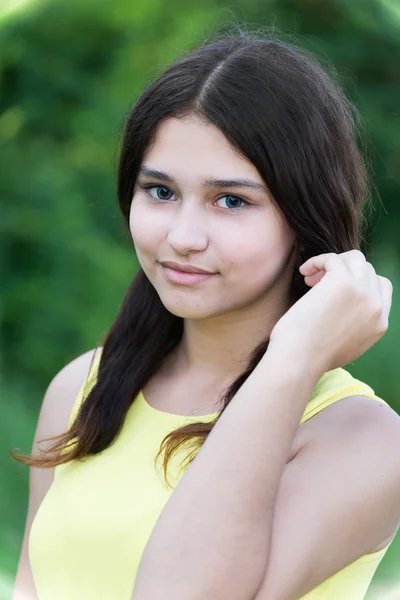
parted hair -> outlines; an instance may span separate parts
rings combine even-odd
[[[340,253],[360,247],[368,220],[365,209],[371,202],[365,125],[353,102],[346,94],[338,74],[332,65],[325,65],[312,54],[283,35],[259,29],[255,32],[237,26],[225,33],[215,32],[162,70],[146,87],[124,117],[117,172],[117,194],[120,211],[129,234],[129,216],[134,187],[145,152],[154,141],[158,125],[167,118],[193,115],[217,127],[236,150],[255,166],[268,187],[275,202],[296,235],[296,261],[289,288],[290,306],[310,290],[299,271],[299,266],[312,256],[328,252]],[[182,339],[183,319],[169,312],[143,271],[140,267],[127,290],[116,318],[102,340],[102,350],[95,384],[85,398],[70,428],[63,434],[45,439],[55,443],[39,456],[10,452],[14,459],[31,466],[50,467],[99,453],[112,444],[121,430],[128,410],[140,391]],[[219,397],[220,411],[212,421],[191,423],[170,432],[162,441],[156,459],[163,457],[164,475],[167,481],[168,461],[173,453],[184,444],[190,447],[184,466],[189,465],[233,397],[255,368],[268,348],[269,339],[265,339],[249,354],[247,367]]]

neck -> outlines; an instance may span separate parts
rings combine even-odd
[[[270,302],[268,307],[265,302],[246,310],[237,311],[211,318],[203,319],[185,319],[182,340],[174,352],[173,360],[177,374],[183,374],[190,379],[213,383],[231,381],[241,374],[246,368],[251,354],[255,347],[268,338],[274,326],[281,316],[289,309],[288,301],[278,304]]]

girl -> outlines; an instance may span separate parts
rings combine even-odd
[[[15,457],[32,468],[30,504],[16,590],[36,586],[38,600],[207,600],[319,600],[361,600],[398,527],[400,514],[399,416],[365,383],[354,378],[343,367],[373,346],[387,331],[392,291],[391,281],[377,275],[360,250],[368,191],[367,169],[356,143],[356,112],[338,85],[308,53],[272,35],[261,37],[241,33],[212,38],[171,65],[144,91],[127,118],[118,173],[118,201],[140,264],[116,319],[101,346],[70,363],[54,378],[46,394],[34,441],[57,430],[56,442],[41,455]],[[92,366],[77,395],[75,387],[87,374],[89,358]],[[54,469],[54,478],[43,479],[46,469]]]

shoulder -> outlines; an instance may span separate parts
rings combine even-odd
[[[388,441],[397,441],[400,448],[400,417],[394,409],[385,401],[376,396],[372,397],[361,394],[349,394],[348,396],[338,399],[321,410],[302,426],[308,430],[308,435],[319,437],[328,434],[345,436],[349,434],[354,435],[361,431],[366,435],[380,435],[384,433],[389,435]]]
[[[101,348],[94,348],[84,353],[73,359],[58,371],[51,382],[51,385],[59,384],[76,386],[76,384],[80,385],[87,376],[91,365],[101,352]],[[74,381],[70,378],[73,377]]]
[[[388,403],[374,394],[366,396],[361,393],[349,393],[345,395],[342,391],[343,396],[326,406],[298,428],[302,430],[301,441],[301,447],[307,443],[319,444],[328,439],[339,445],[343,440],[359,438],[365,442],[372,441],[368,446],[368,451],[373,453],[379,450],[374,444],[380,442],[381,451],[386,452],[390,460],[396,464],[400,472],[400,416]]]
[[[56,374],[50,382],[44,395],[37,423],[32,446],[32,454],[39,454],[54,443],[43,438],[60,435],[66,431],[70,413],[78,395],[81,387],[85,381],[95,355],[96,349],[86,352],[72,360],[60,370]],[[32,524],[38,509],[54,479],[55,467],[40,468],[30,467],[29,476],[29,489],[28,510],[23,541],[17,575],[17,579],[21,580],[27,576],[33,583],[29,559],[28,542]]]
[[[396,428],[400,418],[387,402],[375,394],[375,390],[365,382],[356,378],[343,368],[339,368],[327,372],[320,378],[315,387],[301,419],[292,451],[292,458],[306,442],[311,437],[320,433],[324,436],[325,427],[331,428],[334,434],[335,423],[339,430],[348,427],[353,427],[352,417],[357,422],[356,430],[360,429],[361,424],[369,420],[371,425],[375,421],[375,427],[379,427],[378,414],[381,421],[386,420],[391,421],[394,425],[388,424]]]
[[[89,374],[91,366],[97,356],[99,349],[92,349],[82,354],[75,358],[58,371],[49,384],[44,396],[39,416],[35,438],[35,445],[40,437],[55,436],[65,432],[67,429],[69,417],[78,395]]]
[[[52,446],[55,440],[46,440],[46,438],[58,436],[67,430],[70,414],[80,390],[89,372],[92,361],[95,355],[95,348],[75,358],[57,372],[47,387],[41,406],[32,445],[32,454],[40,454]],[[31,516],[35,513],[54,477],[54,467],[39,469],[30,467],[30,491],[29,510]]]
[[[57,395],[63,401],[65,401],[66,407],[68,409],[82,386],[93,369],[93,365],[98,361],[99,349],[95,348],[84,353],[75,358],[63,367],[54,377],[50,383],[48,390],[52,395]]]
[[[287,463],[283,472],[274,510],[274,524],[269,558],[262,585],[257,596],[257,600],[300,598],[361,557],[384,549],[394,537],[400,524],[400,417],[386,404],[364,396],[349,396],[327,406],[305,424],[308,428],[307,438],[291,461]],[[286,577],[289,569],[291,577]]]
[[[399,503],[400,499],[400,416],[386,402],[359,395],[354,395],[335,402],[321,411],[305,424],[309,427],[305,433],[304,443],[312,451],[321,456],[336,453],[339,462],[343,458],[349,469],[351,464],[355,467],[353,478],[360,492],[364,489],[364,497],[369,496],[369,508],[375,512],[377,526],[375,541],[378,545],[374,549],[382,547],[382,542],[392,538],[400,523]],[[378,539],[386,526],[387,530],[383,538]],[[371,518],[371,533],[373,533],[374,518]]]

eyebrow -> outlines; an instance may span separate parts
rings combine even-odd
[[[247,178],[231,179],[207,178],[202,184],[204,188],[229,188],[233,187],[242,188],[249,188],[269,193],[269,191],[265,185]],[[139,170],[139,175],[165,181],[176,184],[176,180],[165,172],[144,166]]]

